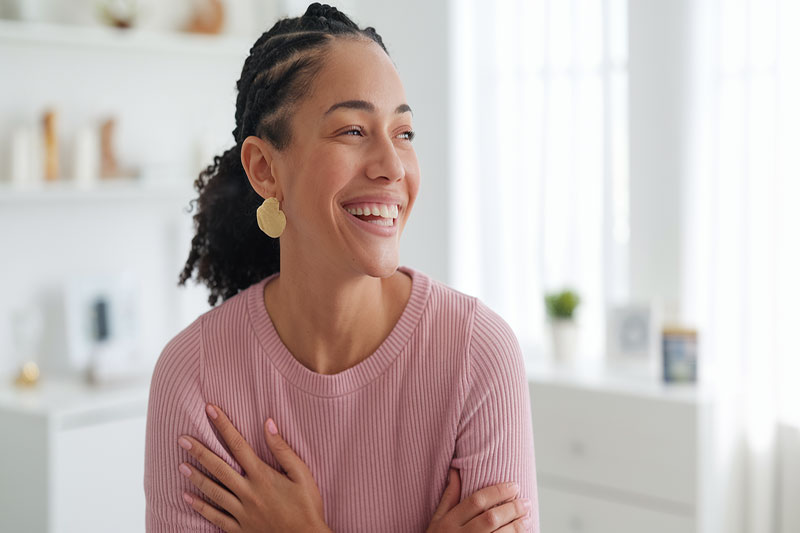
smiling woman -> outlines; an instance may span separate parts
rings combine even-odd
[[[148,411],[145,468],[148,531],[459,531],[538,531],[538,509],[529,396],[519,343],[507,324],[481,302],[398,263],[399,240],[419,190],[420,172],[413,144],[412,114],[399,75],[374,28],[361,29],[337,9],[313,3],[302,17],[280,20],[254,43],[237,86],[235,145],[204,171],[197,180],[196,234],[180,282],[185,283],[193,274],[210,288],[209,304],[224,303],[199,317],[165,346],[153,373]]]

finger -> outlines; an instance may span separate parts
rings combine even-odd
[[[516,499],[516,500],[494,507],[485,511],[471,520],[466,525],[466,531],[473,532],[494,531],[507,526],[511,527],[508,531],[521,531],[514,528],[522,524],[521,520],[517,525],[512,526],[512,523],[519,519],[523,518],[529,513],[530,506],[525,504],[528,500],[526,499]]]
[[[235,427],[225,413],[220,408],[209,403],[206,406],[207,413],[225,441],[229,449],[239,465],[244,469],[245,473],[254,471],[260,459],[244,438]]]
[[[298,482],[310,475],[310,471],[304,462],[284,440],[281,436],[273,419],[269,417],[264,426],[265,437],[268,445],[272,453],[286,472],[288,477],[294,482]]]
[[[532,526],[532,522],[530,517],[525,517],[517,519],[510,523],[496,530],[496,533],[526,533],[530,530]]]
[[[234,518],[227,515],[206,502],[197,496],[184,492],[183,495],[184,499],[190,506],[207,520],[227,533],[237,532],[241,531],[240,525]]]
[[[448,474],[448,483],[443,493],[440,503],[433,516],[432,520],[436,520],[441,519],[444,515],[460,501],[460,477],[457,470],[453,468],[450,468]]]
[[[192,437],[183,434],[178,440],[178,444],[183,448],[201,464],[212,476],[226,487],[231,492],[241,498],[248,495],[249,488],[243,477],[226,462],[208,449],[201,443]]]
[[[203,474],[203,473],[188,463],[182,463],[179,468],[182,475],[190,480],[191,483],[210,499],[212,503],[226,511],[233,516],[239,516],[242,509],[242,505],[239,499],[226,489],[222,487]]]
[[[464,525],[474,518],[497,505],[505,502],[513,498],[518,494],[519,488],[516,483],[503,483],[486,487],[475,492],[455,506],[451,512],[454,516],[458,525]]]

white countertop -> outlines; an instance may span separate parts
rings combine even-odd
[[[610,369],[601,361],[589,361],[571,365],[557,364],[550,361],[538,360],[526,367],[529,384],[532,385],[552,383],[596,390],[684,402],[695,403],[706,400],[710,395],[701,385],[686,383],[666,383],[656,377],[648,377]]]
[[[15,414],[38,416],[49,420],[60,428],[65,428],[89,425],[105,421],[145,415],[149,393],[149,376],[145,379],[140,379],[120,385],[92,385],[74,378],[42,378],[36,385],[29,387],[18,386],[7,379],[0,383],[0,410]]]

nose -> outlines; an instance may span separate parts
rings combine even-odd
[[[389,135],[383,135],[372,139],[374,140],[370,149],[370,162],[367,168],[367,174],[370,179],[381,178],[385,178],[391,181],[397,181],[401,179],[405,176],[405,168],[401,159],[398,154],[392,139]]]

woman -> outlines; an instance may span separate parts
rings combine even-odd
[[[179,282],[184,283],[194,272],[211,289],[210,305],[222,297],[224,303],[199,317],[165,346],[152,377],[147,425],[145,486],[148,531],[450,531],[538,531],[538,511],[529,398],[519,344],[507,324],[478,300],[449,288],[408,267],[398,267],[398,244],[418,192],[420,177],[413,145],[412,116],[401,82],[380,38],[373,28],[360,29],[337,9],[313,3],[302,17],[280,20],[253,45],[237,85],[235,146],[213,161],[196,182],[199,206],[191,252]]]

